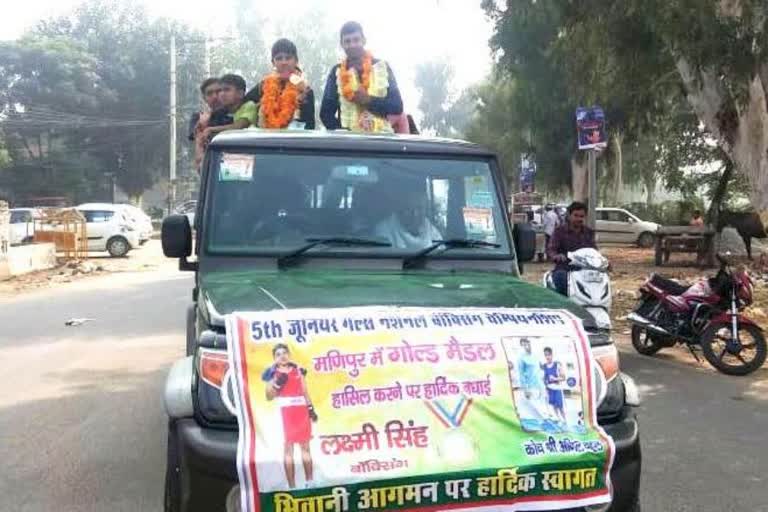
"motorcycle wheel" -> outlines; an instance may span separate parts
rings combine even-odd
[[[646,329],[636,325],[632,325],[631,335],[632,343],[637,352],[643,355],[652,356],[664,347],[657,336],[650,332]]]
[[[717,323],[706,328],[701,337],[701,345],[703,353],[708,362],[719,371],[727,375],[744,376],[760,368],[764,363],[768,352],[765,338],[761,329],[754,325],[742,324],[738,325],[739,339],[737,343],[732,338],[732,329],[730,323]],[[744,357],[745,353],[752,355],[751,360]],[[729,363],[734,360],[734,364]]]

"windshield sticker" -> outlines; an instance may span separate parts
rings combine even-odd
[[[251,181],[253,176],[253,171],[255,159],[255,155],[233,154],[224,154],[221,159],[219,175],[219,181]]]
[[[462,209],[466,228],[468,233],[495,233],[494,226],[492,209],[488,208],[480,208],[466,207]]]
[[[467,198],[467,206],[478,208],[489,208],[493,206],[493,199],[490,187],[485,176],[474,176],[465,178],[465,195]]]

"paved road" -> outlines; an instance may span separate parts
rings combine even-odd
[[[55,292],[39,292],[9,301],[0,301],[0,380],[0,509],[12,511],[161,511],[165,441],[165,426],[161,400],[162,383],[167,366],[183,353],[183,312],[189,296],[190,277],[161,271],[122,275],[73,285]],[[625,354],[623,360],[624,369],[636,377],[645,393],[641,424],[644,447],[643,509],[647,512],[685,512],[768,511],[768,434],[768,401],[759,401],[747,393],[747,382],[687,368],[681,365]],[[90,317],[96,320],[76,328],[63,326],[69,317]]]

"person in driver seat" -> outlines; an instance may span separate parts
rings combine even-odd
[[[398,192],[392,196],[392,203],[393,212],[386,218],[378,223],[375,228],[375,236],[389,242],[393,248],[404,249],[421,249],[432,245],[435,240],[440,240],[444,237],[427,216],[427,198],[425,182],[421,180],[408,180],[395,187],[389,188]]]
[[[250,239],[264,244],[277,246],[292,245],[305,242],[307,192],[300,182],[291,176],[269,175],[263,175],[256,178],[252,184],[254,188],[252,222]]]

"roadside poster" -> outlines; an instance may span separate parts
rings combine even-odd
[[[564,311],[491,308],[414,308],[370,307],[366,308],[294,310],[232,314],[227,320],[229,354],[239,426],[238,465],[243,511],[304,512],[482,510],[556,510],[610,502],[609,472],[614,452],[612,441],[597,425],[593,359],[579,320]]]
[[[576,119],[578,138],[578,146],[580,150],[591,149],[601,149],[607,147],[607,139],[605,125],[605,117],[602,108],[595,106],[587,108],[581,107],[576,110]]]
[[[531,193],[535,192],[535,185],[536,165],[531,154],[522,154],[520,164],[520,173],[519,177],[520,185],[520,192],[527,193]]]

